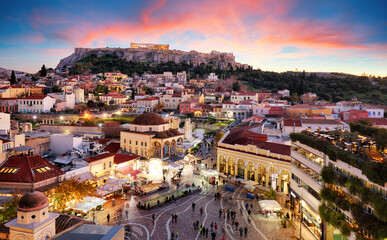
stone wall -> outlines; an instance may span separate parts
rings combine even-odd
[[[13,117],[18,120],[22,122],[31,122],[29,121],[42,122],[43,120],[44,119],[53,119],[55,123],[73,122],[77,122],[80,118],[80,115],[76,114],[33,114],[15,113],[17,114],[13,114]],[[36,115],[36,119],[32,118]]]
[[[41,124],[39,128],[40,130],[44,130],[53,134],[77,134],[96,133],[100,133],[102,132],[101,128],[92,126],[80,126],[60,125],[49,125]]]

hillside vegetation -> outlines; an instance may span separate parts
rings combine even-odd
[[[113,55],[106,55],[99,58],[94,55],[79,60],[70,70],[70,74],[80,74],[88,71],[92,73],[100,73],[112,71],[119,71],[130,76],[140,75],[146,72],[158,74],[167,71],[174,72],[186,71],[190,78],[203,78],[210,73],[214,72],[222,79],[227,79],[233,76],[242,81],[251,88],[276,92],[279,90],[288,89],[294,94],[300,95],[306,92],[312,92],[317,93],[319,97],[326,100],[335,102],[349,99],[356,97],[360,100],[366,103],[387,105],[387,78],[371,78],[360,76],[337,74],[329,74],[322,76],[313,73],[297,72],[286,72],[282,73],[263,71],[259,70],[227,67],[227,69],[222,69],[212,64],[195,66],[184,63],[178,64],[174,62],[160,63],[143,63],[139,62],[122,60]]]

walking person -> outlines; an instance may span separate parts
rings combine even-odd
[[[179,239],[179,235],[178,231],[176,231],[175,236],[175,240],[178,240]]]
[[[202,217],[203,212],[203,208],[200,208],[200,213]]]
[[[216,233],[214,232],[211,233],[212,240],[215,240],[216,238]]]
[[[208,237],[208,228],[209,227],[205,228],[205,233],[207,239]]]
[[[215,224],[214,229],[215,227],[215,232],[217,232],[218,227],[216,223]]]
[[[239,222],[236,220],[235,222],[236,230],[238,230]]]
[[[107,222],[109,225],[110,219],[110,214],[108,214],[107,217]]]
[[[244,229],[245,237],[247,237],[247,232],[248,230],[247,225]]]
[[[219,209],[219,218],[221,218],[222,213],[222,209]]]
[[[128,220],[128,212],[129,214],[128,210],[125,211],[126,217]]]
[[[155,214],[152,214],[152,215],[153,225],[155,221]]]
[[[192,205],[192,209],[194,212],[195,208],[195,204],[196,205],[193,201]]]
[[[243,237],[243,228],[241,226],[239,229],[240,235],[240,237]]]
[[[173,213],[171,217],[172,219],[172,223],[174,223],[174,215]]]

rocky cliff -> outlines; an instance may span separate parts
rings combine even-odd
[[[178,50],[159,50],[139,48],[75,48],[74,53],[60,61],[56,69],[60,69],[72,67],[78,61],[93,54],[98,57],[101,57],[105,55],[113,55],[120,59],[123,59],[127,61],[150,62],[159,63],[172,61],[176,63],[186,63],[195,66],[202,64],[202,63],[206,65],[210,63],[223,69],[230,66],[235,68],[238,67],[248,68],[248,65],[235,62],[235,56],[231,53],[213,51],[209,53],[202,53],[195,51],[189,51],[189,52]]]

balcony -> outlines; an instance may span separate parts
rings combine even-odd
[[[291,150],[291,156],[298,161],[307,166],[313,170],[318,173],[320,173],[322,169],[322,166],[314,161],[310,160],[306,157],[295,150]]]

